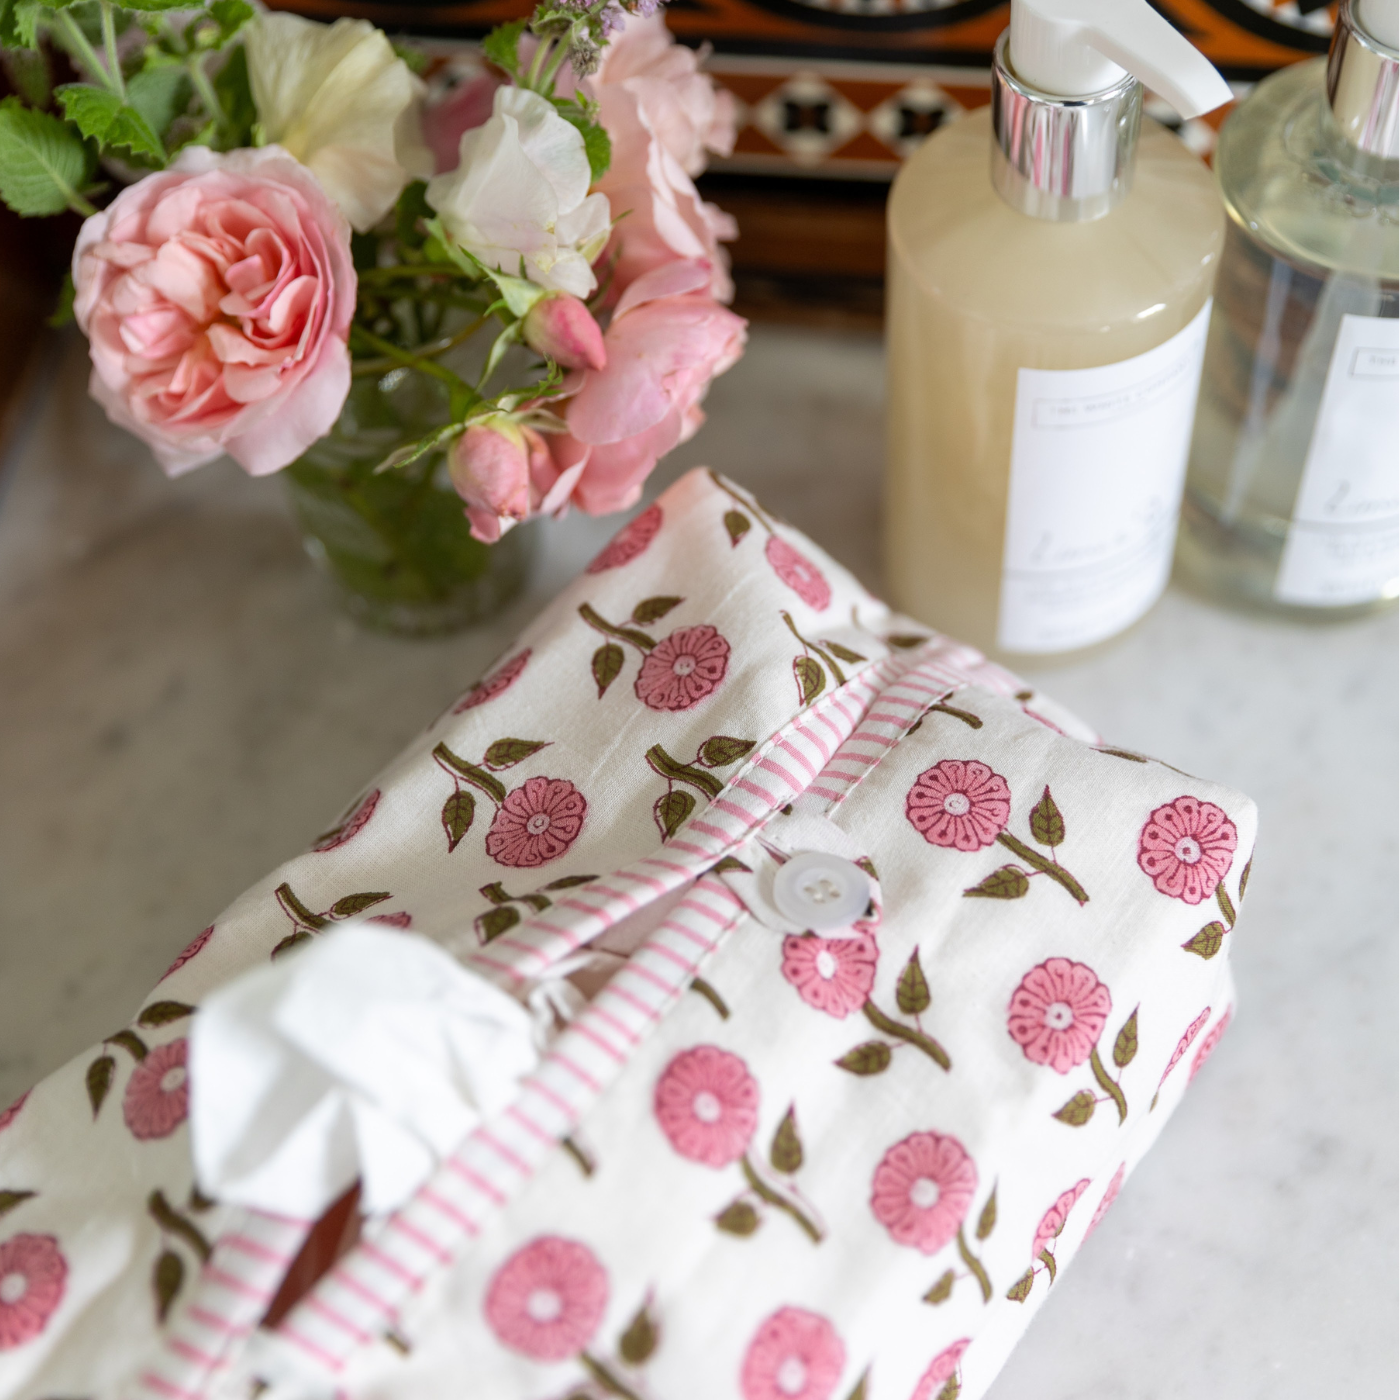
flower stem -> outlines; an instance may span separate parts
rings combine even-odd
[[[646,752],[646,762],[662,777],[672,781],[684,782],[700,790],[711,800],[718,796],[724,785],[715,777],[692,766],[680,762],[671,757],[659,743]]]
[[[488,796],[499,806],[506,798],[506,789],[494,776],[456,754],[443,743],[439,743],[433,750],[432,756],[436,762],[450,773],[470,783]]]
[[[539,75],[536,90],[548,99],[553,96],[555,82],[558,74],[568,56],[569,46],[558,42],[547,64]]]
[[[104,46],[112,83],[112,89],[125,103],[126,97],[126,90],[117,49],[114,14],[110,0],[99,0]]]
[[[75,55],[89,71],[96,81],[109,91],[118,92],[107,70],[68,9],[59,11],[59,18],[65,38],[75,51]]]
[[[956,1235],[960,1257],[977,1279],[983,1295],[984,1304],[990,1301],[992,1293],[990,1280],[982,1264],[971,1252],[966,1243],[961,1224]]]
[[[930,705],[929,710],[948,714],[959,719],[974,729],[980,729],[983,725],[983,721],[975,714],[941,702]]]
[[[845,676],[839,665],[821,646],[806,639],[797,629],[789,613],[784,610],[780,613],[789,629],[802,645],[819,655],[832,673],[835,682],[839,685],[845,685]]]
[[[322,915],[312,912],[294,893],[289,883],[283,882],[274,892],[274,896],[294,923],[318,931],[325,928],[330,921]]]
[[[1128,1110],[1125,1097],[1121,1088],[1108,1074],[1095,1047],[1090,1053],[1090,1066],[1095,1078],[1099,1084],[1114,1101],[1118,1112],[1120,1124],[1126,1120]]]
[[[641,1396],[614,1374],[606,1364],[582,1351],[577,1359],[598,1385],[609,1394],[617,1397],[621,1400],[641,1400]]]
[[[707,468],[708,473],[716,486],[738,504],[753,513],[771,534],[776,533],[772,524],[766,514],[755,501],[740,494],[730,487],[714,469]]]
[[[798,1206],[762,1180],[746,1154],[739,1160],[746,1180],[753,1191],[764,1201],[788,1214],[816,1245],[821,1243],[825,1233]]]
[[[689,989],[704,997],[712,1006],[723,1021],[729,1019],[730,1013],[729,1009],[717,990],[708,981],[696,975],[690,982]]]
[[[192,83],[200,100],[215,123],[217,128],[223,128],[227,123],[227,116],[203,65],[203,54],[190,54],[186,62],[186,67]]]
[[[863,1014],[877,1029],[906,1043],[916,1046],[946,1071],[951,1069],[951,1061],[945,1050],[935,1039],[916,1029],[905,1026],[889,1017],[879,1010],[872,1001],[867,1001],[862,1008]]]
[[[579,613],[589,625],[606,635],[627,641],[645,654],[655,648],[655,642],[646,634],[634,629],[614,626],[601,617],[589,604],[580,605]]]
[[[489,318],[481,316],[453,335],[417,347],[413,353],[425,359],[435,358],[467,340],[481,328]],[[353,365],[352,375],[359,377],[381,373],[395,367],[397,362],[386,356],[378,359],[362,360]]]
[[[356,323],[352,328],[352,335],[360,337],[370,348],[375,349],[398,364],[421,371],[444,382],[454,390],[467,396],[469,405],[480,402],[482,397],[456,374],[430,359],[421,358],[418,354],[404,350]]]
[[[1002,832],[996,837],[997,841],[1039,871],[1049,876],[1069,892],[1081,906],[1089,902],[1089,896],[1077,880],[1063,867],[1056,862],[1048,860],[1007,832]]]

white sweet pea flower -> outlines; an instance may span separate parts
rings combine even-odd
[[[525,89],[504,86],[495,92],[492,118],[462,136],[458,169],[430,180],[426,200],[437,211],[448,234],[486,265],[516,274],[523,256],[527,276],[541,286],[585,298],[597,285],[590,266],[609,237],[611,215],[607,196],[587,193],[592,178],[582,136],[544,97]]]
[[[419,111],[424,87],[393,50],[383,32],[364,20],[341,19],[327,26],[288,13],[260,13],[248,29],[246,48],[251,88],[265,142],[279,144],[310,168],[356,230],[367,231],[389,211],[408,180],[431,173],[432,159],[421,138]]]

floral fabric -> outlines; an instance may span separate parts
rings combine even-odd
[[[490,671],[362,792],[312,849],[270,874],[194,940],[131,1023],[0,1114],[0,1397],[248,1396],[262,1382],[269,1400],[460,1397],[465,1375],[482,1400],[730,1400],[943,1400],[978,1396],[1222,1036],[1233,1006],[1227,955],[1256,828],[1247,798],[1098,741],[1084,725],[976,654],[896,618],[834,563],[726,480],[695,471],[634,520]],[[559,1037],[527,1096],[473,1133],[407,1208],[366,1224],[360,1245],[273,1327],[256,1328],[311,1223],[253,1216],[202,1198],[191,1179],[185,1037],[202,996],[226,979],[356,916],[426,934],[533,1005],[577,1008],[556,979],[588,942],[641,929],[614,979]],[[852,928],[818,934],[773,928],[752,881],[807,845],[815,822],[871,876],[871,906]]]

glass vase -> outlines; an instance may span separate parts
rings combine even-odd
[[[533,529],[528,525],[515,528],[491,546],[472,538],[461,500],[450,483],[444,451],[433,451],[407,466],[375,472],[394,448],[417,439],[447,418],[447,399],[438,382],[407,368],[356,378],[335,427],[283,472],[310,556],[332,581],[344,608],[363,625],[400,635],[425,636],[453,632],[491,617],[515,598],[526,584],[533,555]]]

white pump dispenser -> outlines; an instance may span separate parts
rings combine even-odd
[[[1207,169],[1171,134],[1142,114],[1143,80],[1187,118],[1228,101],[1229,89],[1207,61],[1144,0],[1012,0],[1010,28],[996,44],[989,106],[938,131],[904,164],[889,201],[886,553],[889,586],[905,611],[982,647],[1017,656],[1076,651],[1110,637],[1146,613],[1163,589],[1169,570],[1223,213]]]

